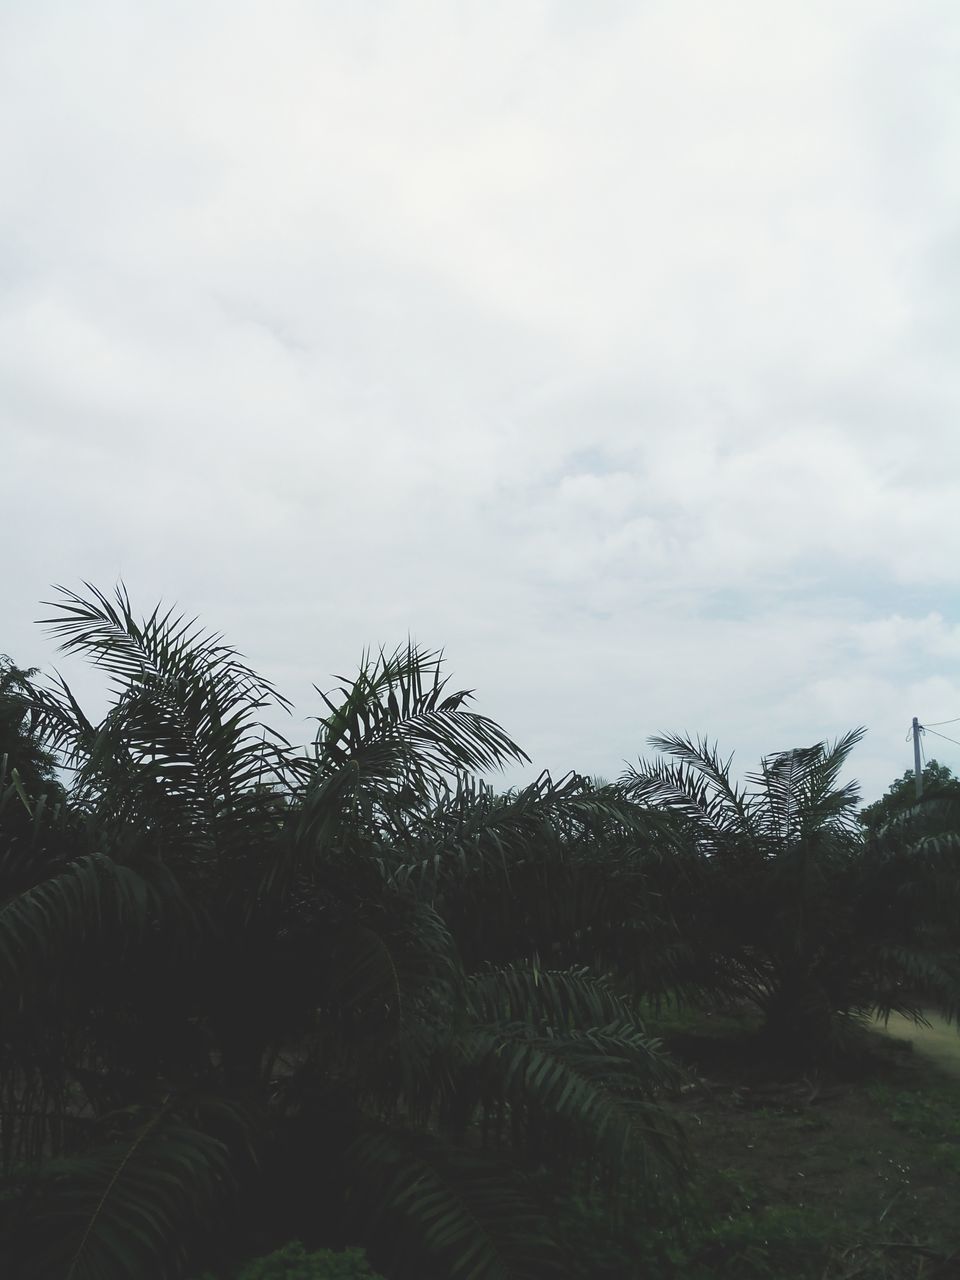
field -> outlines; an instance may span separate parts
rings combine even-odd
[[[85,595],[61,589],[50,626],[64,649],[110,674],[113,705],[96,727],[65,686],[34,687],[29,674],[0,659],[0,726],[12,725],[15,756],[0,750],[0,976],[5,994],[0,1071],[0,1272],[26,1280],[161,1280],[204,1273],[238,1280],[296,1241],[313,1253],[356,1244],[390,1280],[710,1280],[714,1277],[899,1280],[960,1276],[960,1043],[944,1025],[851,1026],[835,1011],[878,1004],[892,991],[938,1008],[955,1006],[960,984],[960,788],[868,831],[844,772],[863,731],[766,757],[743,791],[716,745],[671,734],[649,740],[659,755],[608,784],[573,773],[498,793],[483,778],[529,759],[504,730],[448,687],[441,654],[408,645],[363,657],[358,673],[329,694],[311,746],[266,738],[261,715],[280,698],[219,636],[159,606],[139,619],[122,585],[111,597],[89,586]],[[657,1009],[642,993],[696,993],[700,1012]],[[763,1010],[762,1032],[743,1009]]]
[[[637,1232],[633,1237],[634,1259],[630,1258],[629,1232],[612,1244],[601,1275],[672,1275],[697,1280],[719,1277],[793,1277],[826,1280],[934,1279],[960,1276],[960,1036],[941,1022],[926,1030],[892,1020],[888,1032],[866,1031],[855,1069],[801,1076],[761,1064],[749,1024],[734,1018],[662,1017],[658,1031],[690,1068],[693,1082],[677,1108],[691,1137],[697,1168],[686,1214],[687,1226],[682,1239],[661,1239],[653,1253]]]

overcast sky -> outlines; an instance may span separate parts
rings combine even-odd
[[[710,734],[747,768],[763,753],[870,727],[853,763],[869,800],[911,764],[908,723],[960,718],[960,9],[955,0],[774,0],[339,2],[83,3],[5,0],[0,8],[0,500],[3,566],[0,647],[22,664],[52,665],[55,649],[34,622],[52,583],[113,585],[121,575],[144,609],[163,596],[221,629],[297,702],[302,718],[319,710],[310,686],[354,667],[367,644],[445,646],[453,673],[544,767],[615,777],[657,730]],[[924,749],[960,772],[960,747],[928,735]],[[68,661],[62,668],[89,697],[97,685]]]

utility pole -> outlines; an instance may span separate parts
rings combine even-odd
[[[912,725],[914,756],[914,764],[916,795],[917,800],[922,799],[923,787],[923,778],[921,764],[920,739],[921,727],[915,715],[912,720]]]

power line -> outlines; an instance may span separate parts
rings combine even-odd
[[[940,726],[948,724],[956,723],[960,723],[960,716],[951,720],[947,720],[940,722],[930,722],[934,726]],[[930,725],[925,726],[930,728]]]
[[[960,746],[960,741],[939,733],[936,730],[932,729],[928,726],[922,726],[926,729],[933,733],[937,736],[955,745]]]

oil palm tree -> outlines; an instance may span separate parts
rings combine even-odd
[[[770,1037],[793,1053],[820,1050],[849,1016],[894,1008],[902,970],[891,977],[892,952],[887,951],[872,914],[879,885],[887,882],[882,859],[870,859],[856,817],[858,784],[841,780],[851,753],[864,734],[857,728],[835,741],[771,755],[739,786],[732,777],[732,758],[724,759],[708,741],[668,735],[650,740],[665,758],[629,769],[620,780],[623,793],[642,805],[665,809],[677,817],[675,856],[670,888],[696,949],[690,959],[689,980],[751,1001],[762,1011]]]
[[[42,815],[47,808],[56,808],[63,799],[63,791],[56,779],[54,758],[39,740],[35,717],[31,711],[35,670],[18,668],[10,658],[0,654],[0,897],[10,894],[29,882],[32,866],[49,855],[42,843]]]
[[[538,962],[524,936],[507,963],[485,964],[476,928],[446,875],[444,893],[429,887],[421,856],[449,815],[436,813],[438,794],[469,790],[463,777],[526,757],[499,726],[469,708],[470,693],[448,689],[440,655],[411,646],[364,657],[358,674],[323,700],[312,747],[297,749],[266,723],[289,704],[220,637],[170,609],[138,618],[123,587],[112,597],[88,585],[84,593],[60,589],[49,625],[67,650],[91,658],[111,681],[111,707],[98,722],[88,718],[62,679],[32,695],[32,713],[73,779],[65,812],[38,818],[61,853],[0,905],[0,998],[10,1052],[0,1065],[6,1184],[0,1242],[10,1270],[25,1277],[177,1276],[228,1221],[234,1233],[248,1217],[322,1219],[365,1235],[393,1274],[482,1279],[543,1275],[561,1265],[528,1174],[549,1155],[592,1161],[597,1176],[616,1177],[639,1153],[665,1171],[678,1150],[656,1102],[670,1069],[624,997],[587,972]],[[518,834],[509,856],[522,862],[524,843]]]
[[[0,654],[0,763],[7,777],[16,769],[24,790],[31,795],[40,792],[54,781],[54,759],[38,740],[35,721],[31,714],[33,681],[37,674],[36,668],[24,669],[17,667],[8,656]]]

